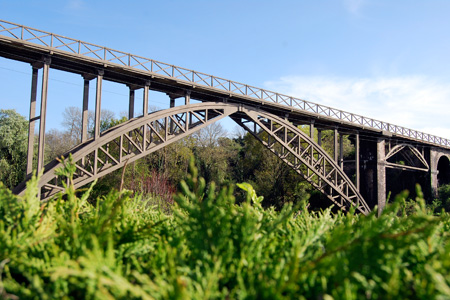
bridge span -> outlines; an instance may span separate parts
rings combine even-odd
[[[56,159],[44,166],[45,125],[47,114],[48,73],[51,68],[80,75],[84,90],[79,92],[83,118],[82,123],[81,143],[71,150],[77,169],[74,186],[79,187],[182,138],[223,118],[229,117],[253,135],[270,150],[334,203],[338,207],[345,210],[354,205],[359,212],[366,214],[377,205],[380,212],[385,204],[387,191],[386,174],[388,169],[412,173],[405,179],[419,182],[430,197],[435,196],[439,184],[450,182],[450,140],[385,122],[207,74],[28,27],[0,20],[0,56],[30,64],[31,78],[29,133],[33,133],[38,120],[38,141],[37,170],[44,168],[44,173],[39,183],[42,198],[50,197],[62,189],[63,178],[58,178],[53,171],[61,164]],[[129,86],[128,108],[129,120],[106,131],[100,133],[100,117],[103,79]],[[167,94],[171,108],[153,113],[148,111],[150,90]],[[95,121],[93,137],[88,139],[87,118],[89,98],[89,87],[92,82],[96,86],[95,107]],[[27,174],[27,179],[31,178],[34,153],[34,134],[29,134]],[[348,136],[354,145],[353,159],[343,161],[343,136]],[[325,130],[333,133],[333,153],[327,153],[322,146],[322,134]],[[143,115],[134,119],[136,90],[143,90]],[[24,192],[25,186],[25,181],[14,189],[19,194]],[[37,95],[38,76],[42,81],[41,94]],[[309,126],[309,134],[305,134],[299,127]],[[183,99],[182,105],[175,106],[177,98]],[[38,95],[41,104],[36,114]],[[191,99],[200,101],[203,103],[191,103]]]

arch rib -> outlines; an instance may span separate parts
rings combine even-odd
[[[118,125],[102,133],[96,141],[92,139],[79,145],[64,156],[68,157],[71,153],[77,169],[74,178],[75,189],[124,166],[126,163],[134,161],[162,148],[191,134],[225,117],[229,116],[241,126],[248,131],[317,189],[323,193],[339,207],[344,210],[353,205],[359,212],[366,214],[371,211],[353,184],[339,167],[323,149],[300,130],[287,121],[269,113],[236,104],[217,102],[215,103],[203,103],[180,106],[156,112]],[[43,175],[40,179],[39,184],[44,199],[50,197],[63,189],[63,178],[58,178],[54,171],[63,165],[55,159],[45,167]],[[25,187],[25,181],[16,190],[19,194],[23,194]],[[266,141],[261,135],[265,131],[269,137]]]
[[[118,125],[106,131],[96,140],[92,139],[76,147],[63,156],[67,158],[71,153],[76,166],[76,172],[74,178],[74,187],[78,188],[122,167],[128,162],[132,162],[185,137],[217,121],[238,111],[239,106],[221,103],[199,103],[181,106],[159,111]],[[63,178],[58,178],[55,174],[55,170],[63,166],[57,159],[45,166],[43,177],[41,177],[38,185],[41,190],[41,198],[45,199],[50,197],[63,189]],[[25,181],[16,188],[17,194],[23,194],[25,187]]]
[[[324,194],[341,209],[345,210],[354,205],[358,211],[364,214],[368,214],[370,209],[352,182],[334,160],[316,143],[306,134],[286,120],[273,115],[269,113],[246,107],[242,109],[240,114],[232,119],[254,136],[270,150],[297,172],[304,177],[307,181]],[[268,134],[267,138],[263,136],[264,132]]]

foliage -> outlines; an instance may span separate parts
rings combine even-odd
[[[280,211],[260,206],[263,200],[248,183],[238,184],[247,195],[245,201],[239,205],[235,204],[233,185],[217,188],[200,177],[193,161],[189,165],[190,173],[181,184],[173,214],[169,216],[156,209],[140,197],[131,198],[129,191],[111,191],[90,205],[90,188],[78,197],[70,183],[63,194],[48,202],[40,202],[37,197],[37,179],[30,180],[25,197],[19,199],[3,186],[0,187],[0,296],[7,299],[181,299],[442,299],[450,297],[450,271],[449,215],[445,213],[435,217],[427,210],[421,193],[407,216],[405,209],[407,194],[400,194],[377,218],[376,211],[367,216],[340,213],[332,214],[329,209],[313,213],[306,210],[304,202],[295,208],[288,204]],[[58,174],[69,176],[75,171],[69,162]]]
[[[239,139],[240,146],[238,159],[233,170],[233,176],[237,182],[245,181],[251,183],[254,188],[266,199],[262,205],[267,207],[274,206],[280,209],[285,203],[292,202],[297,202],[307,194],[302,189],[305,184],[301,176],[286,164],[279,161],[281,160],[251,135],[247,134],[243,138]]]
[[[440,206],[439,204],[438,209],[443,209],[448,212],[450,212],[450,184],[444,184],[439,187],[438,192],[439,197],[438,199],[440,202]]]
[[[21,182],[25,177],[27,158],[27,151],[28,123],[26,119],[14,110],[6,110],[0,109],[0,181],[7,187],[11,189]]]

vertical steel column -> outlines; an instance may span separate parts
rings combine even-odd
[[[344,166],[343,159],[343,153],[344,151],[343,146],[344,134],[340,133],[342,134],[339,134],[339,164],[341,169],[343,169],[343,164]]]
[[[314,142],[314,120],[311,120],[310,125],[310,137]],[[310,150],[311,160],[310,162],[313,166],[314,162],[314,147],[311,146],[311,152]],[[300,148],[300,145],[299,146]]]
[[[379,216],[383,210],[385,206],[386,200],[386,171],[385,148],[385,140],[380,138],[377,142],[377,195],[378,213]]]
[[[143,97],[143,117],[146,117],[148,114],[148,106],[149,90],[150,82],[146,82],[144,86]],[[143,133],[142,150],[145,151],[147,146],[147,131],[148,131],[147,127],[148,127],[146,122],[143,126]]]
[[[185,130],[188,131],[189,129],[190,120],[192,115],[188,112],[186,112],[185,121]],[[189,105],[190,103],[190,97],[191,91],[189,90],[187,90],[185,94],[185,105]]]
[[[355,151],[356,177],[356,187],[359,192],[360,190],[360,151],[360,147],[359,132],[357,132],[355,136]]]
[[[334,150],[334,160],[337,164],[338,162],[338,131],[336,126],[334,129],[334,138],[333,142],[334,148],[333,146]]]
[[[83,143],[87,141],[89,114],[88,110],[89,108],[89,88],[90,82],[94,77],[90,74],[87,74],[83,75],[84,82],[83,95],[82,116],[81,138],[81,143]]]
[[[171,118],[169,116],[168,118],[169,120],[170,134],[173,134],[174,126],[174,124]],[[170,108],[173,108],[175,105],[175,97],[171,95],[169,95],[170,99]]]
[[[187,90],[185,94],[185,105],[189,105],[190,103],[190,97],[191,91],[189,90]]]
[[[45,57],[44,60],[42,80],[41,101],[40,119],[39,130],[38,156],[37,167],[38,172],[43,168],[44,164],[45,139],[46,112],[47,102],[48,86],[48,82],[49,68],[51,61],[51,57]]]
[[[149,88],[151,84],[151,82],[150,81],[146,81],[144,85],[143,98],[143,116],[149,115],[148,114],[148,110],[149,92]]]
[[[37,92],[38,74],[39,70],[37,66],[32,65],[32,75],[31,90],[30,109],[29,120],[28,139],[27,162],[27,166],[26,175],[28,176],[32,175],[33,166],[34,150],[34,135],[36,119],[35,117],[36,105]]]
[[[135,90],[130,85],[129,90],[129,104],[128,115],[128,119],[130,119],[134,118],[134,108],[135,94]]]
[[[96,94],[95,115],[94,140],[97,140],[100,136],[101,113],[101,101],[102,87],[102,83],[104,72],[103,70],[98,70],[97,76],[96,89]],[[98,149],[95,149],[94,154],[94,164],[93,171],[95,177],[97,176],[98,162]]]
[[[318,131],[318,145],[321,146],[322,146],[322,131],[321,129],[317,129]]]
[[[104,71],[102,70],[98,70],[96,86],[96,96],[95,117],[95,123],[94,136],[94,140],[98,139],[100,135],[101,114],[101,105],[102,85],[102,78],[103,80]]]

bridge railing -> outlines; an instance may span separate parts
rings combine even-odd
[[[230,93],[284,105],[321,116],[326,116],[332,118],[375,129],[380,130],[426,142],[449,147],[450,140],[385,122],[322,105],[285,95],[226,79],[188,69],[127,53],[40,30],[0,20],[0,35],[29,42],[79,55],[141,70],[168,77],[193,83],[199,85],[210,87]]]

